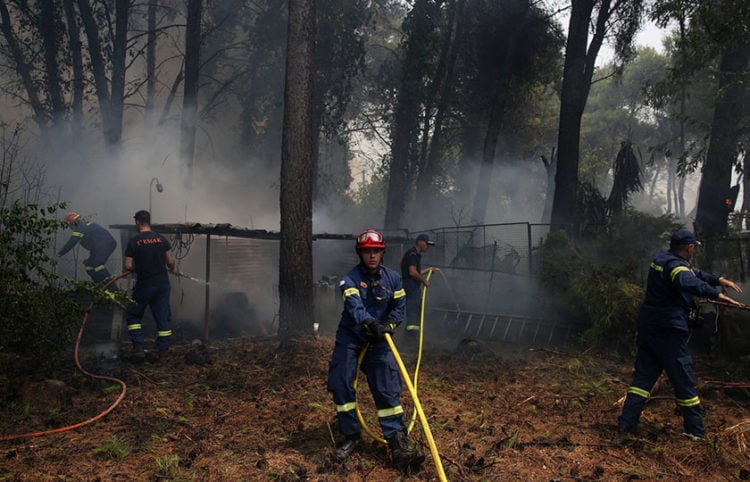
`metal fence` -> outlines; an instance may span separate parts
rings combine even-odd
[[[425,230],[437,244],[422,256],[423,267],[435,266],[441,269],[433,274],[426,300],[426,319],[442,337],[461,339],[471,337],[513,342],[557,344],[566,339],[573,328],[550,321],[536,275],[541,244],[549,229],[548,225],[524,223],[498,224],[450,227]],[[212,338],[244,334],[272,334],[278,327],[278,268],[279,240],[212,236],[209,247],[204,234],[179,237],[175,233],[167,235],[179,260],[181,270],[196,278],[210,278],[210,287],[181,278],[172,280],[172,307],[175,333],[186,337],[202,337],[205,323]],[[327,238],[317,238],[313,244],[313,271],[315,294],[315,312],[310,314],[310,327],[316,322],[320,333],[334,335],[343,305],[337,282],[358,262],[352,237],[331,235]],[[384,265],[398,271],[401,258],[406,250],[413,246],[418,232],[386,233],[387,250]],[[123,232],[121,238],[123,245],[130,234]],[[112,260],[116,264],[121,262],[117,253]]]

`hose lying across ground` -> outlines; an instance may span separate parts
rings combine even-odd
[[[117,398],[107,409],[95,416],[84,421],[71,425],[48,430],[28,433],[4,436],[0,436],[0,441],[7,441],[25,438],[30,438],[37,437],[70,431],[92,423],[102,418],[111,412],[122,400],[126,393],[126,384],[121,380],[111,376],[93,374],[82,367],[79,358],[79,348],[83,332],[91,310],[93,307],[93,301],[85,311],[81,326],[79,330],[74,350],[74,358],[76,365],[80,371],[91,378],[111,381],[120,385],[121,391]],[[130,272],[125,272],[112,279],[102,286],[102,290],[106,290],[111,285],[118,280],[130,274]]]

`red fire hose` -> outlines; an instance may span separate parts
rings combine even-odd
[[[121,401],[124,397],[126,392],[126,384],[121,380],[111,376],[93,374],[82,367],[79,358],[79,347],[83,332],[91,310],[93,307],[93,301],[87,308],[80,327],[77,338],[74,351],[74,358],[77,368],[88,376],[95,379],[108,380],[116,383],[121,386],[121,390],[120,394],[117,398],[107,409],[95,416],[84,421],[71,425],[43,431],[5,436],[0,436],[0,441],[6,441],[24,438],[30,438],[54,434],[73,430],[96,421],[102,418],[111,412]],[[131,273],[126,271],[106,283],[101,289],[105,290],[114,282],[130,274]]]

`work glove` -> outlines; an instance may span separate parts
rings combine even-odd
[[[390,323],[378,320],[371,319],[366,321],[364,325],[365,327],[365,337],[370,342],[379,342],[385,340],[385,333],[392,335],[395,327],[395,323]]]

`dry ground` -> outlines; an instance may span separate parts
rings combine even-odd
[[[405,476],[388,466],[386,448],[367,437],[364,450],[342,465],[331,460],[336,429],[331,399],[324,386],[333,340],[323,336],[294,344],[290,351],[281,351],[275,338],[243,338],[211,342],[208,348],[175,345],[172,358],[165,364],[153,362],[140,365],[120,364],[109,370],[128,384],[124,400],[107,417],[79,429],[55,435],[0,442],[0,481],[73,480],[77,481],[156,480],[244,481],[261,480],[368,481],[439,480],[430,455],[419,473]],[[425,353],[418,378],[418,392],[449,481],[540,480],[741,480],[750,477],[750,461],[742,428],[749,418],[750,397],[744,388],[716,388],[719,381],[745,382],[709,360],[698,356],[696,364],[708,431],[707,442],[693,442],[681,436],[681,418],[675,414],[669,386],[665,383],[649,404],[638,435],[620,435],[613,427],[630,376],[632,360],[587,353],[573,353],[542,349],[521,349],[503,354],[489,346],[460,352]],[[0,410],[0,437],[78,423],[106,409],[116,398],[120,388],[71,370],[63,385],[26,380],[12,398],[7,391]],[[375,427],[372,405],[363,402],[366,420]],[[96,373],[98,362],[90,360],[83,365]],[[365,381],[361,381],[364,401],[370,400]],[[411,372],[415,358],[404,355]],[[412,407],[405,390],[404,406]]]

